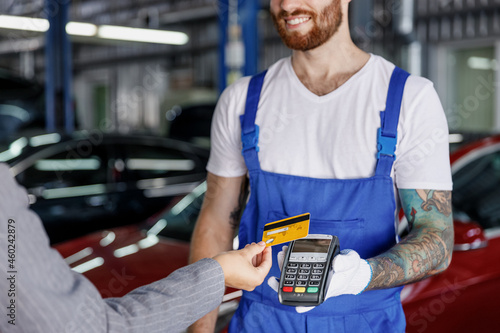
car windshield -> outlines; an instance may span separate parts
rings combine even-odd
[[[156,223],[148,230],[148,234],[153,234],[181,240],[189,241],[201,208],[206,190],[206,182],[203,182],[174,206],[160,217]]]
[[[37,133],[43,131],[45,124],[45,119],[43,109],[43,87],[34,81],[24,79],[4,70],[0,69],[0,142],[5,141],[9,141],[20,136],[21,132],[28,133],[28,132]]]
[[[483,228],[488,229],[500,226],[500,207],[498,203],[500,202],[500,151],[497,150],[476,158],[453,174],[453,204],[455,209],[466,214],[471,219],[479,223]]]

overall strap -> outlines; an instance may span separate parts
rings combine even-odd
[[[396,157],[395,153],[397,142],[397,130],[401,106],[405,84],[410,74],[396,66],[391,76],[386,103],[386,110],[381,113],[381,126],[378,130],[377,139],[377,158],[376,175],[390,176],[392,166]]]
[[[240,116],[241,127],[242,153],[249,171],[260,169],[260,164],[258,158],[258,153],[259,149],[258,145],[259,135],[259,126],[255,124],[256,115],[264,78],[267,72],[267,70],[253,76],[250,81],[248,88],[244,114]]]

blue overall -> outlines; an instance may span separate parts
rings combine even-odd
[[[241,220],[239,235],[240,245],[260,241],[265,223],[308,212],[312,213],[309,233],[329,234],[338,236],[342,249],[354,249],[363,258],[371,258],[391,248],[396,242],[394,216],[396,207],[394,198],[393,181],[390,174],[395,157],[397,130],[403,92],[408,73],[396,67],[390,81],[385,111],[381,113],[381,125],[377,140],[378,149],[376,170],[372,177],[364,179],[319,179],[267,172],[261,169],[258,157],[258,127],[255,123],[256,114],[265,72],[258,74],[251,79],[247,96],[245,113],[241,116],[243,155],[249,172],[251,195]],[[298,314],[293,306],[280,305],[277,293],[265,282],[252,292],[244,292],[239,307],[230,324],[229,332],[405,332],[405,319],[400,300],[400,288],[396,288],[364,292],[359,295],[343,295],[329,299],[309,312]],[[273,266],[268,276],[280,277],[280,271],[277,262],[273,260]],[[283,246],[274,246],[273,257],[274,260]]]

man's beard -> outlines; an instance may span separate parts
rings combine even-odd
[[[337,32],[342,21],[342,12],[340,4],[340,0],[332,0],[331,4],[324,8],[322,12],[318,15],[312,12],[302,10],[298,10],[292,13],[281,11],[278,13],[271,12],[272,19],[277,30],[285,45],[293,50],[306,51],[313,49],[323,44],[327,41]],[[311,21],[313,25],[312,29],[304,35],[296,31],[289,33],[286,29],[286,23],[284,17],[296,16],[299,15],[307,15],[311,17]]]

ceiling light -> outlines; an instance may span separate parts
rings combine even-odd
[[[161,30],[133,28],[127,27],[103,25],[98,28],[97,37],[105,39],[120,40],[127,41],[144,42],[166,44],[183,45],[188,42],[189,38],[186,33]]]
[[[189,40],[188,35],[182,32],[171,31],[151,29],[145,29],[117,26],[104,25],[98,26],[89,23],[75,22],[69,22],[66,26],[66,32],[70,35],[74,36],[95,37],[103,39],[138,42],[181,45],[186,44]],[[16,16],[4,15],[0,15],[0,29],[9,29],[38,32],[46,32],[51,25],[47,19]]]
[[[164,219],[160,219],[160,220],[153,225],[153,226],[147,233],[148,237],[150,235],[158,235],[167,225],[167,221]]]
[[[70,187],[62,188],[44,189],[42,192],[42,197],[47,200],[61,198],[78,197],[87,196],[98,195],[106,193],[106,186],[102,184],[96,184],[94,185],[89,185]]]
[[[140,249],[145,249],[153,246],[159,243],[159,239],[156,235],[148,234],[147,237],[139,241],[138,241],[137,245],[138,245]]]
[[[45,134],[36,136],[31,138],[29,142],[32,147],[37,147],[39,146],[57,143],[61,142],[61,138],[60,134],[56,133],[48,133],[50,134]]]
[[[495,59],[486,58],[484,57],[474,57],[474,56],[468,58],[467,63],[469,67],[469,68],[479,70],[496,70],[497,68],[497,63]]]
[[[107,235],[100,240],[99,244],[103,247],[105,247],[112,243],[115,239],[116,238],[116,234],[114,232],[110,231],[109,231]]]
[[[49,28],[50,25],[47,19],[34,18],[15,16],[4,15],[0,15],[0,28],[9,29],[29,31],[40,32],[46,32]]]
[[[66,31],[69,35],[80,36],[86,36],[91,37],[96,35],[97,33],[97,26],[93,24],[88,23],[74,22],[69,22],[66,26]]]
[[[83,273],[103,265],[104,261],[103,257],[98,257],[93,259],[79,265],[72,268],[72,270],[77,272],[79,273]]]
[[[194,169],[195,165],[194,161],[187,159],[132,159],[127,160],[126,165],[128,169],[133,170],[143,170],[168,171],[189,171]]]
[[[86,171],[99,170],[101,165],[100,161],[96,158],[92,157],[87,159],[68,159],[70,158],[62,159],[41,159],[35,162],[34,166],[36,170],[48,172],[79,171]]]
[[[459,143],[463,142],[463,138],[464,139],[462,134],[458,134],[458,133],[456,134],[449,134],[449,143]]]
[[[117,258],[119,258],[136,253],[139,251],[139,247],[135,244],[131,244],[131,245],[126,246],[118,249],[113,252],[114,256]]]
[[[88,247],[74,254],[69,256],[64,259],[66,263],[66,264],[70,265],[92,254],[93,253],[93,249],[90,247]]]

